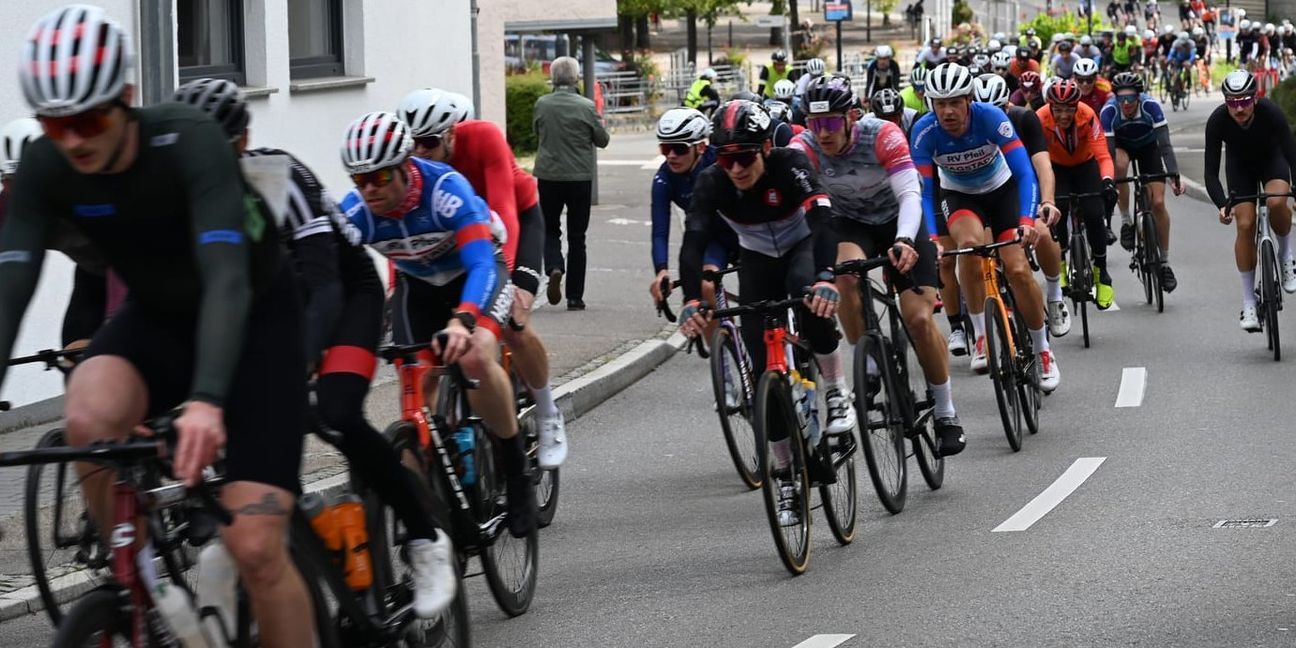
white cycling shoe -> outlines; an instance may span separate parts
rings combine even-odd
[[[974,373],[983,375],[988,373],[988,361],[985,349],[986,342],[984,335],[977,338],[974,350],[971,357],[970,367]]]
[[[1051,301],[1047,303],[1049,331],[1052,336],[1058,338],[1065,336],[1071,329],[1072,323],[1069,311],[1064,301]]]
[[[565,426],[562,414],[559,412],[552,417],[544,418],[538,420],[539,429],[538,434],[538,464],[541,469],[547,470],[557,468],[565,461],[568,453],[568,446],[565,434]]]
[[[1252,333],[1261,331],[1261,326],[1258,317],[1256,306],[1244,306],[1241,312],[1239,324],[1244,331]]]
[[[825,399],[827,411],[826,431],[831,434],[837,434],[848,433],[855,428],[857,421],[850,394],[844,390],[834,388],[826,390]]]
[[[1296,293],[1296,258],[1289,258],[1281,262],[1282,274],[1283,290],[1289,294]]]
[[[457,581],[454,571],[454,550],[448,534],[442,530],[437,532],[437,540],[418,539],[412,540],[406,545],[414,593],[413,608],[416,615],[424,619],[434,618],[446,610],[455,597],[457,590]]]

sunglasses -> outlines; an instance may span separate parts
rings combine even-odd
[[[716,164],[725,170],[729,170],[736,166],[747,168],[753,164],[760,154],[759,150],[749,150],[730,153],[722,153],[717,156]]]
[[[846,122],[845,116],[839,115],[830,115],[832,116],[812,117],[808,117],[806,121],[807,128],[815,132],[835,132],[844,129]]]
[[[1225,97],[1225,103],[1229,109],[1244,109],[1249,107],[1255,103],[1255,96],[1247,96],[1245,97],[1231,98]]]
[[[1140,101],[1140,96],[1136,94],[1130,95],[1117,95],[1116,100],[1121,103],[1134,103]]]
[[[1082,84],[1094,84],[1096,81],[1096,77],[1081,77],[1077,76],[1076,79],[1077,83]]]
[[[44,134],[54,140],[62,139],[67,133],[71,132],[82,138],[93,138],[105,132],[111,126],[111,120],[109,116],[116,104],[110,104],[73,115],[61,117],[57,117],[37,115],[37,119],[42,127]]]
[[[389,167],[365,173],[352,174],[351,178],[355,186],[360,189],[364,189],[367,185],[372,184],[377,188],[382,188],[387,186],[395,179],[395,169]]]
[[[673,154],[676,156],[684,156],[698,143],[659,143],[659,150],[662,156],[669,156]]]
[[[413,138],[415,143],[418,145],[428,149],[434,149],[440,146],[442,142],[442,136],[438,135],[430,135],[432,136],[417,137]]]

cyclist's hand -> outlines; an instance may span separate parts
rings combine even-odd
[[[1118,191],[1114,180],[1110,178],[1102,178],[1102,190],[1107,211],[1110,212],[1115,206],[1118,200]]]
[[[1052,202],[1041,202],[1037,210],[1037,220],[1041,220],[1047,225],[1051,227],[1057,223],[1061,216],[1060,210]]]
[[[660,303],[670,295],[669,270],[663,269],[657,273],[651,284],[649,289],[655,303]],[[666,286],[663,292],[663,282]]]
[[[680,321],[679,330],[686,336],[690,338],[696,337],[702,333],[709,319],[709,315],[703,315],[700,311],[700,303],[697,299],[686,302],[680,312]]]
[[[1024,247],[1034,246],[1037,242],[1039,237],[1039,232],[1035,227],[1027,226],[1019,226],[1018,231],[1019,237],[1021,241],[1021,245]]]
[[[214,462],[218,451],[227,443],[222,408],[202,401],[190,401],[184,407],[183,413],[174,422],[177,433],[177,441],[173,456],[173,462],[175,477],[189,486],[195,485],[200,481],[203,469]]]
[[[835,314],[840,300],[840,295],[834,283],[824,281],[818,281],[813,286],[810,293],[807,297],[807,305],[812,313],[819,317],[830,318]]]
[[[444,364],[453,364],[462,358],[472,347],[472,341],[471,332],[457,318],[452,318],[447,324],[443,331],[447,334],[446,344],[442,347],[435,336],[432,340],[432,349],[441,359]]]
[[[941,243],[938,237],[933,237],[929,240],[935,245],[936,253],[936,258],[939,259],[944,255],[945,249]]]
[[[1172,189],[1175,195],[1178,196],[1182,195],[1184,193],[1185,189],[1182,179],[1177,175],[1172,178]]]
[[[902,274],[907,273],[913,268],[918,259],[918,254],[914,247],[904,242],[897,241],[888,251],[888,255],[894,267]],[[896,255],[896,249],[900,250],[899,256]]]
[[[1221,223],[1225,225],[1231,224],[1233,220],[1233,216],[1231,207],[1225,207],[1220,209],[1220,214],[1219,218]]]

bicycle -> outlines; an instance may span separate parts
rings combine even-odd
[[[433,366],[429,343],[380,347],[378,355],[396,366],[401,387],[401,417],[384,431],[404,464],[420,475],[429,486],[439,511],[448,511],[448,520],[438,526],[451,532],[463,572],[470,557],[478,557],[490,591],[499,608],[511,617],[526,613],[534,596],[537,574],[538,532],[533,530],[524,538],[514,538],[507,530],[505,506],[506,484],[498,469],[500,447],[468,404],[467,391],[476,388],[476,382],[468,379],[457,365]],[[430,413],[424,402],[423,386],[428,378],[440,378],[436,412]],[[528,451],[533,479],[536,473],[535,453]],[[391,532],[393,539],[402,535],[393,523]]]
[[[560,468],[538,469],[539,438],[534,411],[535,403],[528,389],[514,368],[511,350],[505,345],[501,345],[501,364],[511,381],[519,425],[519,432],[523,437],[529,460],[537,469],[534,474],[537,500],[537,524],[540,529],[551,524],[556,513],[560,486]]]
[[[1139,278],[1143,286],[1146,303],[1151,305],[1155,299],[1158,313],[1164,312],[1164,291],[1161,284],[1161,272],[1164,262],[1159,242],[1157,227],[1146,193],[1146,187],[1151,183],[1178,177],[1177,174],[1164,173],[1150,174],[1138,174],[1136,161],[1130,161],[1135,174],[1128,177],[1117,179],[1116,183],[1133,183],[1135,210],[1135,247],[1131,255],[1129,267]]]
[[[891,259],[884,255],[874,258],[843,262],[834,267],[834,274],[851,274],[858,277],[865,329],[855,348],[854,371],[855,407],[860,416],[860,441],[872,483],[880,501],[888,513],[897,514],[903,510],[907,492],[908,454],[905,447],[908,438],[922,475],[931,490],[942,487],[944,474],[944,458],[937,452],[932,426],[934,400],[920,368],[915,369],[911,364],[916,358],[892,285],[880,286],[867,276],[868,271],[889,264]],[[885,332],[875,304],[881,304],[886,311],[889,333]],[[923,288],[914,287],[920,294]]]
[[[995,389],[996,401],[1007,440],[1013,452],[1020,451],[1023,439],[1022,423],[1031,434],[1038,433],[1042,391],[1040,385],[1042,368],[1023,315],[1016,302],[1003,270],[999,249],[1021,243],[1018,239],[946,251],[949,256],[974,255],[982,258],[983,281],[986,298],[984,313],[987,366]],[[1028,250],[1027,256],[1033,270],[1039,269]]]
[[[1240,203],[1256,201],[1256,237],[1257,263],[1261,270],[1257,275],[1256,292],[1258,296],[1256,307],[1261,327],[1266,333],[1267,348],[1273,350],[1274,361],[1280,361],[1281,355],[1278,314],[1282,309],[1283,294],[1281,273],[1277,253],[1277,242],[1271,227],[1266,200],[1271,197],[1292,197],[1296,194],[1291,193],[1271,194],[1262,191],[1252,195],[1230,195],[1227,208],[1231,209]]]
[[[808,567],[811,511],[809,489],[818,486],[826,519],[837,542],[843,545],[853,542],[857,520],[857,490],[853,434],[819,434],[818,406],[815,391],[817,369],[810,346],[796,333],[795,318],[788,316],[788,310],[804,303],[803,296],[785,300],[767,300],[710,312],[715,317],[761,316],[765,327],[766,366],[757,383],[752,420],[760,462],[761,488],[772,535],[781,560],[790,573],[800,576]],[[776,458],[776,435],[788,440],[786,458]]]
[[[1096,281],[1084,221],[1079,208],[1081,200],[1094,197],[1103,197],[1103,192],[1089,192],[1087,193],[1074,193],[1058,197],[1067,199],[1070,243],[1067,252],[1067,273],[1064,294],[1073,301],[1073,312],[1078,312],[1082,323],[1083,342],[1084,348],[1090,348],[1091,344],[1087,306],[1089,302],[1097,303],[1094,293]]]

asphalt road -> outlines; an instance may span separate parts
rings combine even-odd
[[[575,450],[564,470],[560,509],[555,523],[542,533],[539,590],[529,614],[509,620],[495,608],[480,578],[468,584],[477,646],[752,646],[818,648],[865,646],[1290,646],[1296,639],[1296,495],[1289,484],[1296,449],[1286,443],[1296,409],[1286,391],[1292,359],[1274,364],[1261,337],[1237,329],[1238,283],[1232,260],[1232,231],[1219,224],[1211,207],[1188,197],[1173,198],[1173,263],[1181,282],[1162,315],[1144,304],[1123,250],[1111,252],[1119,309],[1091,316],[1093,348],[1083,350],[1078,330],[1054,343],[1063,374],[1061,389],[1045,401],[1041,434],[1027,438],[1022,452],[1012,454],[998,425],[991,385],[956,360],[955,398],[970,439],[966,452],[947,461],[945,488],[930,493],[911,466],[910,493],[905,512],[891,517],[879,505],[860,461],[860,528],[854,545],[838,548],[816,511],[810,569],[803,577],[789,577],[775,555],[760,496],[741,487],[718,434],[704,362],[682,355],[570,426]],[[1191,119],[1204,120],[1209,108],[1199,100],[1187,114],[1170,115],[1186,172],[1202,135]],[[45,646],[49,635],[40,616],[0,624],[0,646]],[[1021,531],[996,531],[1056,482],[1076,487]],[[646,257],[644,225],[625,223],[627,248]],[[1229,518],[1277,520],[1265,528],[1214,528]],[[632,151],[628,137],[623,166],[634,169]],[[604,192],[604,204],[626,200]],[[642,221],[647,215],[632,213],[617,217]]]

